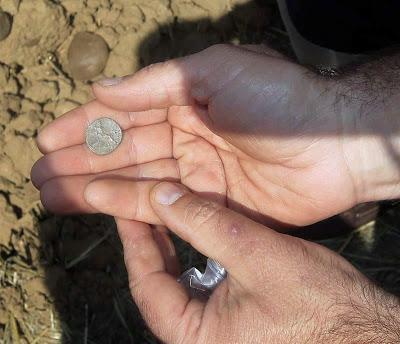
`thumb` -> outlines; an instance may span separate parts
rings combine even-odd
[[[106,79],[93,85],[93,92],[98,101],[114,109],[122,111],[144,111],[154,109],[162,109],[174,106],[180,106],[193,105],[195,101],[206,104],[210,98],[217,93],[246,68],[260,64],[260,53],[255,53],[255,49],[248,49],[222,44],[210,47],[196,54],[159,63],[148,66],[132,75],[120,78]],[[263,53],[261,71],[271,70],[268,56]],[[265,75],[269,78],[273,77],[279,80],[283,74],[273,68],[273,75]],[[258,69],[255,75],[259,75],[260,71]]]
[[[151,203],[154,210],[161,220],[168,228],[203,254],[220,262],[229,272],[231,276],[247,278],[251,274],[256,262],[260,261],[261,256],[270,255],[275,251],[274,247],[281,247],[280,243],[283,239],[283,235],[276,232],[224,207],[217,203],[206,200],[192,193],[181,185],[167,182],[162,182],[154,187],[151,193]]]

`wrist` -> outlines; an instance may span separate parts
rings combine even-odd
[[[341,95],[342,101],[340,114],[342,125],[342,144],[343,154],[353,180],[357,203],[400,198],[400,95],[391,98],[380,102],[375,99],[379,104],[371,101],[368,97],[368,92],[357,96],[353,93],[351,97]]]
[[[385,143],[385,139],[372,136],[368,137],[353,137],[344,139],[345,143],[343,150],[346,161],[348,162],[349,170],[353,180],[356,199],[356,203],[361,203],[400,198],[400,184],[399,163],[395,161],[396,157],[392,155],[395,151],[400,151],[400,146],[396,147],[389,142]]]

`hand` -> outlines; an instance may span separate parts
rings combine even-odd
[[[117,220],[119,233],[124,247],[125,260],[129,276],[131,292],[144,318],[155,335],[167,343],[298,343],[399,343],[399,303],[397,299],[376,287],[341,257],[327,249],[316,244],[278,233],[215,203],[198,197],[179,185],[165,182],[155,186],[151,193],[151,203],[158,217],[174,232],[202,253],[221,262],[228,270],[227,279],[218,286],[207,302],[189,298],[186,291],[168,271],[176,271],[177,264],[171,242],[166,235],[153,230],[146,224],[125,220]]]
[[[85,186],[93,179],[111,175],[138,180],[134,189],[125,197],[126,191],[115,186],[115,201],[100,210],[121,217],[154,223],[146,196],[154,183],[142,179],[161,179],[178,180],[192,190],[203,194],[262,223],[276,225],[271,218],[285,224],[306,225],[335,214],[365,200],[362,195],[363,180],[355,173],[358,151],[357,139],[346,139],[347,127],[344,123],[353,123],[351,114],[346,113],[346,121],[342,119],[343,113],[335,113],[332,81],[315,76],[304,68],[261,46],[242,47],[214,46],[198,54],[148,67],[132,76],[95,85],[93,90],[97,99],[59,118],[42,131],[38,138],[38,146],[45,155],[33,168],[32,180],[41,190],[42,200],[46,207],[55,212],[95,212],[84,199]],[[84,146],[84,132],[88,122],[105,115],[114,119],[124,128],[124,138],[120,147],[111,155],[97,157]]]

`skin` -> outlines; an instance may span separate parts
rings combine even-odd
[[[360,202],[370,200],[366,195],[363,170],[372,170],[359,161],[361,143],[358,139],[357,117],[341,104],[332,105],[336,102],[335,84],[326,79],[317,78],[304,68],[290,61],[265,47],[255,46],[246,47],[214,46],[200,53],[188,57],[151,66],[110,86],[94,85],[95,100],[66,114],[49,125],[38,136],[38,145],[44,156],[32,168],[32,181],[41,191],[42,201],[49,210],[60,213],[95,212],[84,199],[84,191],[89,182],[96,178],[108,175],[128,177],[124,169],[130,168],[136,181],[135,189],[148,191],[152,184],[142,179],[167,178],[180,181],[185,186],[265,224],[278,228],[288,225],[306,225],[336,214]],[[84,131],[89,122],[105,115],[116,120],[124,130],[124,141],[116,151],[105,157],[93,156],[84,145]],[[100,181],[98,187],[102,194],[125,194],[100,211],[125,218],[161,224],[140,192],[123,193],[116,181],[114,186]],[[167,163],[169,170],[160,172],[158,167]],[[129,209],[123,209],[128,203]]]
[[[199,197],[178,184],[164,182],[155,186],[150,195],[151,203],[158,216],[172,231],[204,254],[220,261],[229,271],[228,276],[205,302],[189,298],[184,289],[168,271],[173,259],[167,261],[155,239],[155,232],[146,223],[117,219],[119,233],[123,243],[126,263],[130,279],[131,292],[144,318],[153,332],[165,343],[324,343],[398,343],[399,304],[397,299],[377,288],[340,256],[319,245],[276,232],[216,203]]]
[[[267,48],[258,46],[244,47],[216,46],[192,56],[152,66],[122,80],[109,80],[94,86],[95,100],[60,117],[39,134],[38,145],[44,155],[32,169],[32,181],[41,191],[42,202],[49,210],[60,213],[101,212],[115,216],[123,245],[132,294],[149,326],[159,338],[168,343],[390,343],[398,341],[398,300],[377,288],[343,259],[323,247],[273,231],[289,225],[306,225],[335,214],[360,202],[399,196],[399,171],[394,158],[387,151],[396,152],[399,144],[396,134],[399,127],[395,97],[386,97],[384,106],[365,106],[359,102],[368,95],[367,90],[353,89],[355,78],[347,77],[334,81],[318,77]],[[204,254],[220,261],[229,271],[228,277],[205,303],[190,298],[176,280],[179,270],[172,243],[164,227],[151,227],[145,223],[165,225]],[[84,145],[84,130],[90,121],[103,116],[114,118],[124,130],[123,142],[117,150],[105,157],[94,156]],[[176,181],[181,184],[163,183],[159,185],[160,180]],[[365,83],[360,72],[357,77],[361,85]],[[163,188],[168,190],[163,196],[157,195]]]

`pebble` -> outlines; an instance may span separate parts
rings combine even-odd
[[[7,38],[11,31],[12,21],[12,17],[7,12],[1,11],[0,12],[0,41],[1,41]]]
[[[72,75],[75,79],[84,80],[89,80],[100,74],[104,69],[107,63],[109,52],[107,44],[103,38],[96,34],[88,32],[79,32],[74,37],[69,47],[68,54],[69,68]]]

